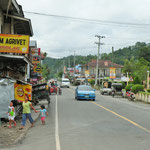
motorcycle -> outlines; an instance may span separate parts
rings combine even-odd
[[[127,92],[126,93],[127,97],[129,101],[134,101],[135,99],[135,94],[133,92],[129,91]]]

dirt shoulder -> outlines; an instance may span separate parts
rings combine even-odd
[[[23,130],[19,130],[19,129],[21,125],[21,119],[16,121],[17,122],[17,126],[15,128],[12,124],[12,128],[10,129],[7,127],[9,126],[8,123],[2,123],[2,126],[0,126],[0,148],[5,147],[9,147],[15,145],[19,142],[21,142],[27,133],[27,132],[31,125],[28,120],[27,120],[25,128]],[[40,113],[36,113],[33,111],[31,111],[31,114],[35,122],[37,120],[40,115]],[[41,101],[38,105],[34,106],[36,110],[39,110],[40,109],[40,105],[44,104],[47,109],[47,101]]]

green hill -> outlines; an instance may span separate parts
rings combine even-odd
[[[130,60],[131,58],[138,59],[142,57],[147,60],[150,61],[150,44],[147,44],[143,42],[138,42],[133,46],[131,46],[123,48],[113,52],[114,53],[105,54],[107,53],[102,54],[101,58],[104,60],[113,60],[113,62],[119,64],[124,65],[124,63],[126,59]],[[60,59],[56,59],[48,57],[44,60],[44,64],[47,64],[50,69],[50,78],[53,78],[56,73],[63,71],[63,66],[72,67],[73,67],[74,62],[74,56],[70,55],[72,56],[65,57]],[[84,56],[78,55],[75,57],[76,59],[76,64],[85,64],[91,60],[94,59],[98,58],[97,57],[96,55],[90,55]]]

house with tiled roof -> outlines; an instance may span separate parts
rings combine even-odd
[[[111,69],[113,68],[115,71],[115,78],[121,78],[121,70],[123,67],[124,66],[111,62],[113,61],[107,60],[99,60],[99,66],[98,77],[101,78],[110,78],[111,74]],[[96,76],[96,72],[97,60],[91,60],[90,62],[82,66],[82,75],[93,77],[94,77]],[[88,75],[86,74],[87,72],[88,74]]]

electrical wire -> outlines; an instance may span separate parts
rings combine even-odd
[[[108,25],[114,25],[127,27],[131,27],[146,28],[150,28],[150,24],[135,23],[127,22],[110,21],[105,20],[91,19],[84,18],[74,17],[65,16],[59,15],[49,14],[36,12],[24,11],[26,13],[30,14],[39,15],[51,17],[64,19],[67,20],[75,21],[80,22],[84,22],[97,24]]]

